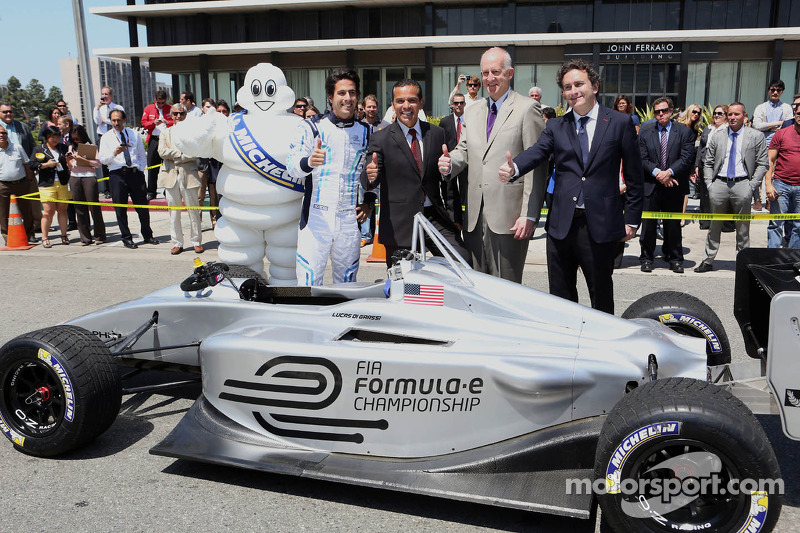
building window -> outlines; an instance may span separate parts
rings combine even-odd
[[[731,103],[735,101],[743,102],[750,115],[758,104],[766,101],[766,91],[768,82],[769,61],[730,61],[728,62],[715,62],[705,66],[708,70],[708,85],[706,92],[705,103],[711,106]]]

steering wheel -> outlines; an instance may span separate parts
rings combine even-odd
[[[200,277],[197,273],[194,273],[181,282],[180,287],[181,290],[187,292],[198,291],[207,288],[209,285],[208,280]]]
[[[211,262],[196,267],[193,274],[186,278],[180,285],[181,290],[187,292],[198,291],[217,284],[225,278],[224,272],[229,271],[229,266],[224,263],[219,263]]]

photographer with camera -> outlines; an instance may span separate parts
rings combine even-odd
[[[94,110],[93,115],[94,120],[97,127],[97,145],[100,146],[102,136],[113,128],[110,118],[111,111],[119,109],[124,112],[123,107],[113,102],[113,89],[107,85],[101,88],[101,96]],[[103,194],[106,198],[110,198],[110,193],[107,179],[98,182],[99,192]],[[102,169],[103,177],[109,177],[109,171],[107,166],[103,164]]]
[[[481,98],[478,94],[481,87],[481,81],[479,77],[475,76],[469,76],[465,74],[460,74],[455,87],[449,96],[448,102],[452,105],[455,95],[463,92],[460,85],[464,82],[467,86],[467,94],[465,98],[465,109],[481,100]]]

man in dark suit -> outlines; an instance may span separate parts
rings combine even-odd
[[[468,169],[466,169],[453,179],[442,181],[442,193],[445,205],[450,216],[459,228],[463,228],[463,209],[466,199]],[[451,103],[453,113],[441,119],[440,125],[445,131],[446,144],[449,151],[453,150],[457,145],[466,127],[464,120],[466,101],[464,94],[458,93],[453,96]]]
[[[639,147],[643,166],[644,186],[644,211],[681,213],[685,196],[689,191],[689,175],[693,172],[695,134],[688,128],[670,119],[674,109],[672,99],[662,96],[654,101],[653,108],[657,123],[654,127],[642,128],[639,135]],[[662,223],[664,236],[662,248],[663,259],[669,263],[672,271],[678,273],[684,273],[681,223],[681,219],[664,219]],[[654,254],[656,242],[656,219],[647,219],[642,221],[640,240],[641,252],[640,259],[642,271],[648,273],[653,271]]]
[[[641,220],[643,197],[642,166],[634,127],[629,116],[599,105],[596,98],[599,88],[599,76],[590,63],[579,59],[564,62],[557,75],[557,82],[572,110],[562,117],[549,120],[545,131],[535,145],[501,166],[499,170],[500,182],[511,182],[548,160],[553,154],[555,165],[555,183],[552,208],[546,222],[548,275],[551,294],[578,302],[577,271],[579,266],[585,275],[593,308],[612,313],[614,309],[612,273],[618,241],[627,241],[634,237]],[[541,206],[543,192],[535,188],[529,203]],[[619,193],[620,166],[627,188],[624,200]]]
[[[393,253],[398,249],[410,248],[412,243],[413,217],[421,211],[463,258],[469,261],[469,256],[458,233],[458,229],[448,215],[443,203],[440,187],[441,177],[437,168],[437,160],[442,154],[442,147],[446,142],[443,128],[418,120],[418,115],[424,103],[420,85],[414,80],[406,79],[395,83],[392,92],[392,104],[397,120],[390,126],[372,134],[367,151],[367,165],[361,176],[361,183],[368,191],[380,185],[380,214],[378,239],[386,248],[386,264],[391,267]],[[438,255],[438,250],[431,250]]]

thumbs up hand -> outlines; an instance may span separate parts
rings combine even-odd
[[[326,155],[326,151],[322,147],[322,143],[321,138],[317,138],[316,146],[308,160],[308,164],[313,168],[319,167],[325,163]]]
[[[512,159],[511,155],[509,151],[506,151],[507,162],[500,166],[499,171],[499,180],[502,182],[508,182],[515,176],[516,172],[515,166]]]
[[[366,167],[366,174],[369,182],[371,183],[375,181],[378,177],[378,164],[377,153],[373,153],[370,161]]]
[[[449,175],[451,172],[451,160],[449,152],[446,145],[442,144],[442,155],[438,161],[439,170],[442,175]]]

